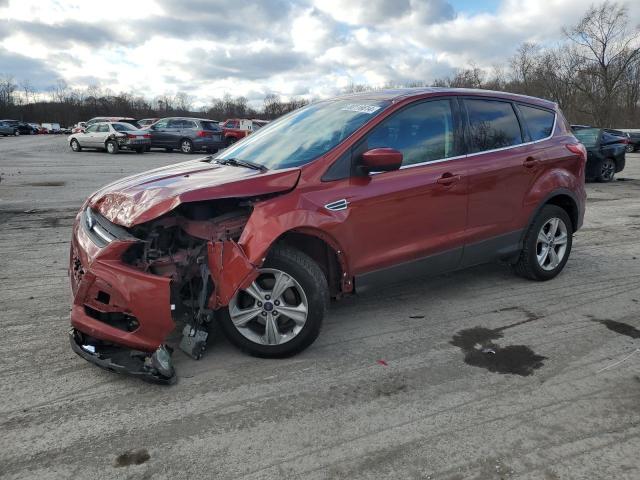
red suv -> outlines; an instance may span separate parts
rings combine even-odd
[[[536,280],[550,280],[562,270],[570,255],[573,233],[582,226],[586,196],[584,182],[586,153],[554,103],[536,98],[488,91],[428,88],[386,91],[341,97],[309,105],[284,116],[217,155],[162,168],[117,181],[90,196],[76,217],[71,245],[70,275],[73,294],[71,344],[77,354],[105,368],[132,373],[152,381],[171,382],[175,378],[167,338],[174,329],[182,333],[180,348],[197,359],[204,352],[210,322],[219,322],[230,341],[245,351],[265,358],[292,355],[310,345],[317,337],[330,300],[397,280],[450,271],[492,261],[509,262],[517,274]]]

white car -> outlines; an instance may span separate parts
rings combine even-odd
[[[151,143],[151,136],[148,132],[138,129],[127,123],[113,122],[102,122],[90,125],[82,132],[78,132],[74,133],[68,137],[69,145],[74,152],[78,152],[85,148],[105,150],[109,153],[113,154],[117,153],[122,149],[127,149],[135,151],[140,154],[144,153],[147,148]]]

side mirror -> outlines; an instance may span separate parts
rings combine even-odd
[[[377,148],[375,149],[369,150],[362,154],[361,161],[361,168],[367,175],[371,172],[390,171],[399,169],[403,160],[403,155],[400,151],[390,148]]]

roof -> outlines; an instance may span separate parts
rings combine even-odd
[[[356,98],[378,100],[389,100],[396,102],[417,97],[440,96],[448,94],[461,96],[466,95],[475,96],[498,97],[515,101],[539,105],[549,108],[554,108],[557,104],[552,101],[535,97],[520,94],[480,89],[439,87],[418,87],[416,88],[406,88],[371,91],[343,95],[336,98],[343,99]]]

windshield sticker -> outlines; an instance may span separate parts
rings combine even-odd
[[[360,104],[347,104],[340,110],[347,111],[351,111],[360,113],[364,113],[371,114],[377,111],[381,108],[380,106]]]

